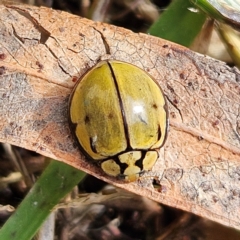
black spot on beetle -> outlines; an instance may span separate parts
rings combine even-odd
[[[153,103],[152,106],[154,109],[158,109],[158,107],[156,103]]]
[[[89,124],[90,120],[89,116],[85,116],[84,122],[86,123],[84,124]]]
[[[146,155],[147,151],[141,151],[141,158],[135,162],[135,166],[138,166],[141,170],[142,172],[143,168],[143,161]]]
[[[162,135],[161,130],[161,128],[159,124],[158,127],[158,140],[160,140]]]
[[[112,113],[109,113],[108,116],[109,119],[113,119],[113,117],[114,117]]]
[[[95,143],[96,143],[92,137],[90,137],[90,142],[91,148],[94,153],[97,153],[96,147]]]

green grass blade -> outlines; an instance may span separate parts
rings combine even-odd
[[[187,0],[177,0],[172,2],[172,3],[164,13],[160,17],[151,27],[148,32],[152,35],[156,36],[175,42],[184,46],[190,46],[193,41],[197,35],[200,31],[205,21],[206,17],[203,13],[199,12],[195,12],[188,10],[194,6]]]
[[[68,165],[61,162],[55,161],[51,161],[51,162],[42,174],[38,180],[25,198],[15,212],[8,220],[0,230],[0,239],[5,240],[28,240],[32,238],[50,213],[53,207],[77,184],[86,174]]]

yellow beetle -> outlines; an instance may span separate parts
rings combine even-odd
[[[164,143],[167,135],[168,125],[168,116],[166,100],[162,91],[158,84],[143,70],[131,64],[118,61],[112,60],[110,61],[102,61],[85,74],[76,85],[71,95],[69,103],[70,126],[82,150],[86,157],[99,163],[103,171],[108,175],[118,177],[127,181],[135,181],[144,171],[151,170],[158,158],[158,150]]]

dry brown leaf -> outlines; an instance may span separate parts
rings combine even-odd
[[[64,162],[111,183],[170,206],[186,210],[215,221],[240,229],[240,111],[239,107],[240,97],[240,72],[235,68],[229,68],[226,64],[198,54],[176,44],[158,38],[143,34],[137,34],[125,29],[101,23],[94,22],[63,12],[45,8],[39,8],[20,5],[18,6],[0,6],[0,141],[9,143],[23,147]],[[76,146],[68,126],[67,112],[69,95],[77,79],[101,59],[116,59],[132,63],[146,70],[160,83],[168,99],[170,122],[170,131],[165,145],[160,152],[160,159],[148,175],[155,175],[161,188],[154,188],[150,178],[144,178],[135,183],[125,184],[103,174],[99,168],[85,159]]]

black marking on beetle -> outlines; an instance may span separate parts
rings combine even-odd
[[[76,123],[70,122],[70,127],[74,134],[75,136],[76,134],[76,129],[78,124]]]
[[[142,172],[143,168],[143,161],[145,158],[147,151],[141,151],[141,158],[135,162],[135,165],[139,167],[141,170]]]
[[[84,119],[85,124],[89,124],[90,123],[90,119],[88,115],[86,115]]]
[[[158,107],[156,103],[153,103],[152,106],[152,108],[157,109],[158,109]]]
[[[127,145],[127,149],[132,149],[130,144],[129,133],[126,120],[125,113],[122,100],[120,92],[118,85],[118,83],[112,67],[110,63],[108,62],[107,62],[113,77],[113,80],[115,84],[116,89],[119,102],[122,116],[123,123],[124,125],[124,129]]]
[[[134,164],[132,164],[140,168],[140,172],[137,174],[140,174],[143,170],[143,160],[145,159],[146,155],[146,153],[149,151],[141,151],[141,155],[140,159],[136,160]],[[122,175],[124,172],[129,166],[128,164],[120,162],[119,158],[118,157],[122,154],[120,154],[114,158],[114,160],[120,167],[120,171]]]
[[[119,158],[117,157],[122,154],[119,154],[119,155],[112,157],[109,158],[102,161],[100,162],[103,163],[104,161],[108,161],[109,159],[113,159],[116,164],[120,167],[120,172],[122,176],[123,174],[123,173],[126,169],[128,166],[128,164],[120,162]]]
[[[96,149],[95,141],[94,141],[93,137],[90,137],[90,144],[91,148],[94,153],[98,153]]]
[[[115,116],[111,113],[108,114],[108,119],[113,119],[114,117]]]
[[[127,175],[124,174],[124,172],[129,166],[129,165],[125,163],[121,163],[119,159],[117,158],[119,157],[115,157],[114,160],[120,167],[120,174],[116,177],[120,180],[125,179]],[[145,170],[143,170],[143,161],[145,158],[147,151],[141,151],[142,154],[140,159],[135,162],[134,165],[140,168],[140,170],[137,174],[140,176],[142,176],[144,174]],[[121,155],[120,153],[118,156]]]
[[[158,141],[160,140],[162,136],[161,129],[160,125],[158,125],[158,139],[157,137]]]

